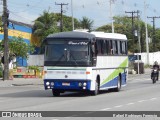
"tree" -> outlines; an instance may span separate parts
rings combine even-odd
[[[83,17],[82,20],[80,20],[81,27],[84,29],[89,29],[89,31],[91,31],[94,21],[86,17]]]
[[[37,36],[38,36],[38,37],[40,41],[41,44],[43,40],[43,39],[51,33],[57,32],[58,30],[57,26],[56,25],[57,23],[55,22],[53,14],[49,13],[49,11],[44,11],[42,15],[35,20],[35,23],[33,27],[33,34]]]
[[[41,44],[41,48],[43,48],[42,41],[50,34],[51,34],[55,33],[60,32],[60,26],[58,26],[58,22],[59,23],[61,18],[61,14],[59,13],[51,13],[48,11],[44,11],[42,15],[35,20],[35,23],[33,27],[33,34],[37,36],[39,39],[39,41],[36,41]],[[72,17],[70,17],[63,15],[63,31],[72,31]],[[78,20],[74,18],[75,25],[75,29],[80,27],[80,24]],[[35,43],[37,42],[35,41],[34,41]]]
[[[2,17],[0,15],[0,31],[1,33],[3,29],[2,22]]]
[[[63,31],[72,31],[72,17],[71,17],[64,15],[63,16]],[[51,13],[54,17],[56,22],[59,23],[60,23],[61,18],[61,14],[59,13]],[[75,17],[74,19],[74,25],[75,29],[80,28],[80,23]],[[60,33],[60,26],[57,27],[59,27],[58,31],[59,30]]]
[[[28,56],[29,51],[31,53],[35,52],[34,51],[34,47],[31,45],[26,43],[23,39],[24,38],[18,37],[19,38],[15,37],[11,37],[13,38],[9,39],[9,54],[12,59],[13,56],[18,57],[27,58]],[[0,51],[3,51],[4,47],[3,46],[3,42],[4,41],[0,42]]]
[[[146,52],[145,31],[145,24],[142,20],[138,21],[137,20],[136,18],[134,21],[134,25],[133,27],[132,29],[132,23],[131,19],[126,16],[115,16],[114,19],[115,33],[119,33],[124,34],[127,36],[128,40],[128,50],[133,53],[135,52],[139,52],[139,48],[138,37],[133,33],[133,29],[134,28],[134,32],[136,30],[138,30],[138,23],[140,26],[140,32],[141,40],[140,38],[141,46],[141,50],[142,52]],[[96,29],[96,31],[112,32],[111,31],[111,25],[105,25],[103,26],[102,26]],[[149,35],[151,35],[152,37],[151,31],[152,27],[149,25],[148,24],[148,29]]]

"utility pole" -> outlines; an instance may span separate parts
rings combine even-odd
[[[152,23],[153,21],[153,42],[152,40],[153,44],[153,50],[155,53],[155,43],[156,45],[155,40],[155,20],[156,18],[160,18],[160,17],[159,17],[153,16],[155,17],[146,17],[149,18],[153,19]]]
[[[73,12],[73,0],[71,0],[71,7],[72,19],[72,29],[74,32],[74,18],[73,15],[74,17]]]
[[[60,27],[60,31],[63,32],[63,5],[68,5],[68,2],[67,4],[61,3],[59,4],[55,3],[55,5],[60,5],[61,7],[61,18]]]
[[[115,0],[110,0],[110,14],[112,25],[112,33],[114,33],[114,23],[112,10],[112,4],[113,4]]]
[[[145,24],[146,38],[146,54],[147,52],[146,57],[147,61],[147,65],[149,65],[149,49],[148,36],[148,29],[147,22],[146,11],[147,5],[146,4],[146,0],[144,0],[144,12],[145,16],[144,14],[145,20]]]
[[[140,37],[141,39],[140,32],[140,23],[139,18],[140,18],[139,14],[139,10],[137,10],[137,14],[138,24],[138,37],[139,47],[139,51],[141,54],[141,44]]]
[[[3,21],[2,20],[3,24],[4,36],[4,55],[3,53],[4,59],[4,67],[3,76],[3,80],[8,80],[9,78],[9,53],[8,38],[8,23],[9,11],[7,9],[7,0],[3,0],[3,17],[2,15]]]
[[[128,13],[132,15],[133,16],[128,18],[132,18],[132,29],[133,41],[134,39],[134,28],[135,30],[134,25],[134,18],[135,18],[134,14],[138,12],[134,11],[129,12],[125,11],[125,13]]]
[[[140,30],[139,17],[139,11],[137,10],[138,11],[126,12],[125,10],[125,13],[131,13],[132,15],[131,19],[132,17],[132,27],[133,41],[134,39],[134,18],[135,18],[134,14],[137,13],[138,24],[138,28],[137,33],[138,39],[139,53],[141,53],[141,48],[140,35]],[[137,52],[137,60],[138,58],[137,66],[138,70],[137,71],[139,75],[139,56]]]

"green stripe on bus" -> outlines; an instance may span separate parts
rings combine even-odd
[[[117,74],[124,72],[124,69],[121,69],[121,67],[127,67],[128,62],[128,58],[122,62],[119,67],[120,68],[115,70],[107,77],[109,78],[107,78],[102,82],[100,86],[101,86],[110,81],[117,76],[119,75]]]

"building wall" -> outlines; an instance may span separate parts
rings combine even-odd
[[[12,38],[13,36],[18,37],[22,37],[27,44],[30,44],[31,42],[32,41],[36,41],[33,39],[36,39],[36,37],[33,37],[32,32],[32,27],[33,26],[22,23],[14,21],[12,21],[9,23],[8,30],[8,38]],[[17,57],[17,62],[18,66],[27,66],[27,60],[19,57]],[[4,35],[3,32],[0,32],[0,40],[3,40],[4,39]]]
[[[160,66],[160,51],[157,52],[149,53],[149,65],[153,65],[156,60],[159,64]],[[137,54],[140,55],[141,55],[141,60],[146,66],[147,62],[147,53],[136,53],[138,54],[135,53],[136,56]]]

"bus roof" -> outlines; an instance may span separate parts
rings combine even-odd
[[[95,38],[95,36],[96,35],[85,32],[69,31],[71,32],[63,32],[52,34],[46,37],[49,38],[87,38],[88,39]]]
[[[91,32],[92,35],[93,33],[96,37],[101,38],[107,38],[114,39],[127,40],[127,39],[126,35],[117,33],[112,33],[98,32]]]

